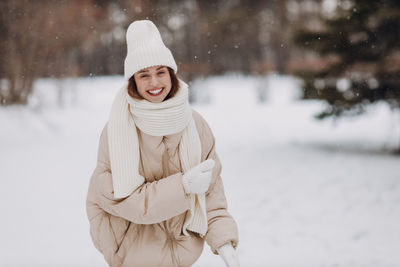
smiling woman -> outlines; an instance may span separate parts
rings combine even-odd
[[[169,93],[171,89],[171,79],[166,66],[154,66],[141,70],[134,74],[134,78],[136,82],[137,88],[140,95],[147,100],[154,103],[158,103],[163,101]]]
[[[137,72],[129,78],[128,87],[128,93],[132,98],[139,99],[145,99],[151,102],[155,103],[159,103],[163,101],[173,97],[179,89],[179,82],[177,77],[175,73],[172,68],[165,66],[153,66],[141,70]]]
[[[112,105],[110,117],[100,137],[97,165],[90,180],[87,198],[87,213],[90,223],[90,231],[94,245],[103,255],[110,266],[160,266],[189,267],[200,257],[205,240],[214,253],[221,255],[229,267],[239,267],[235,251],[238,241],[237,224],[227,210],[227,205],[221,175],[221,164],[215,150],[215,139],[206,121],[190,107],[188,99],[188,85],[176,76],[177,66],[171,52],[164,44],[157,28],[150,20],[132,22],[127,31],[127,54],[124,64],[124,75],[127,82],[117,94]]]

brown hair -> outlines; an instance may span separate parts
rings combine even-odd
[[[164,100],[166,100],[173,97],[177,92],[179,89],[179,82],[174,70],[169,67],[167,67],[169,73],[171,78],[171,85],[172,83],[171,89],[169,93]],[[138,92],[135,80],[134,79],[134,75],[132,75],[129,80],[127,90],[128,88],[128,93],[132,98],[139,99],[139,100],[144,99]]]

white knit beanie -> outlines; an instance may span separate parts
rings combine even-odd
[[[177,73],[177,66],[170,50],[165,45],[162,40],[160,33],[152,21],[148,20],[141,20],[132,22],[127,30],[126,36],[127,44],[127,55],[124,64],[124,76],[127,81],[132,75],[138,71],[148,67],[160,65],[167,66],[173,69]]]

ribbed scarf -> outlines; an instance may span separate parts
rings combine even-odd
[[[139,167],[140,157],[138,137],[136,127],[146,134],[154,136],[163,136],[178,133],[183,131],[179,146],[179,153],[181,165],[184,173],[200,163],[201,161],[201,145],[199,136],[192,115],[192,111],[189,105],[188,98],[188,85],[179,79],[180,87],[175,96],[160,103],[153,103],[146,100],[138,100],[129,96],[126,85],[117,93],[112,106],[110,117],[108,124],[108,140],[110,156],[110,162],[112,174],[114,193],[114,198],[123,198],[128,196],[146,181],[139,173]],[[207,230],[207,221],[205,199],[205,194],[190,194],[190,200],[191,206],[189,211],[186,216],[182,231],[186,235],[188,235],[187,230],[198,233],[204,236]]]

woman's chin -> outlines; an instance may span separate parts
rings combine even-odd
[[[149,101],[149,102],[156,103],[160,103],[164,101],[162,100],[164,100],[166,96],[162,95],[156,96],[152,96],[148,94],[147,95],[145,99]]]

